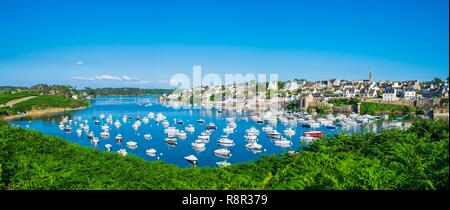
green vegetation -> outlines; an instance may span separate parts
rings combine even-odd
[[[440,121],[416,121],[408,131],[386,130],[379,134],[369,133],[329,136],[317,141],[298,155],[277,155],[265,156],[255,162],[242,163],[223,168],[211,168],[205,167],[183,168],[161,162],[149,162],[134,156],[121,157],[114,152],[106,152],[77,145],[58,138],[45,136],[35,131],[18,128],[11,128],[4,124],[0,125],[0,188],[8,190],[29,189],[291,189],[449,189],[449,133],[448,122]]]
[[[10,93],[0,94],[0,104],[5,104],[10,101],[13,100],[26,97],[28,96],[37,95],[36,93],[26,91],[24,92]]]
[[[0,110],[0,115],[13,115],[18,113],[18,112],[22,113],[33,110],[52,108],[77,108],[89,106],[89,102],[84,100],[75,99],[69,98],[65,98],[61,96],[54,96],[44,95],[42,96],[38,96],[34,98],[16,104],[11,107],[2,107]]]
[[[407,114],[416,113],[421,113],[424,111],[420,108],[418,107],[399,105],[391,104],[373,103],[363,102],[360,108],[360,112],[363,114],[369,114],[373,115],[387,113]]]
[[[329,99],[331,100],[327,101],[335,106],[354,105],[356,104],[360,101],[356,98],[350,98],[352,99],[344,98],[337,98],[335,99]]]
[[[13,110],[17,112],[24,112],[29,111],[33,109],[60,108],[76,108],[89,106],[89,102],[82,100],[78,100],[69,98],[65,98],[60,96],[50,96],[46,95],[48,96],[39,96],[35,98],[16,104],[12,107]]]
[[[310,113],[313,111],[311,110],[315,110],[318,115],[318,116],[322,116],[327,114],[331,112],[332,111],[330,106],[328,106],[324,104],[317,104],[319,105],[309,106],[308,105],[307,112]]]

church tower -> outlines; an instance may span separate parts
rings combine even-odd
[[[372,82],[372,75],[370,70],[369,72],[369,76],[368,80],[369,78],[369,82]]]

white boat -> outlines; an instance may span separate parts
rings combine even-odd
[[[257,140],[257,136],[253,135],[246,135],[243,137],[247,140],[249,140],[253,141]]]
[[[107,151],[110,151],[112,146],[111,144],[105,144],[105,147]]]
[[[233,128],[229,126],[228,126],[222,130],[224,131],[222,132],[229,134],[234,132],[234,128]]]
[[[100,133],[101,137],[102,137],[106,138],[110,136],[110,133],[108,131],[104,131]]]
[[[105,117],[106,116],[102,113],[100,116],[101,119],[104,119]]]
[[[89,139],[90,138],[94,138],[94,132],[90,131],[88,134]]]
[[[216,165],[220,167],[224,167],[229,166],[232,164],[230,163],[225,160],[223,161],[216,162]]]
[[[169,121],[165,120],[163,121],[162,122],[162,126],[164,127],[168,127],[170,125]]]
[[[280,139],[282,140],[276,140],[275,143],[276,146],[285,147],[290,147],[292,144],[292,142],[284,138]]]
[[[193,164],[197,164],[198,158],[193,155],[190,155],[183,158],[186,158],[184,159]]]
[[[219,157],[226,158],[232,157],[231,156],[230,150],[229,150],[225,148],[222,148],[214,150],[214,154]]]
[[[103,125],[102,127],[101,125],[101,129],[105,131],[109,131],[110,129],[111,128],[107,125]]]
[[[204,141],[209,141],[210,140],[210,136],[208,135],[202,135],[204,134],[200,135],[199,134],[198,139],[203,141],[206,142]]]
[[[214,130],[218,128],[217,127],[214,123],[210,122],[207,126],[206,124],[206,129]]]
[[[148,118],[153,119],[155,116],[156,115],[152,112],[151,111],[148,115]]]
[[[126,150],[127,149],[120,149],[116,152],[119,154],[123,156],[126,156],[128,154]]]
[[[205,143],[201,140],[198,140],[194,141],[191,145],[193,146],[191,147],[200,148],[204,148],[205,147]]]
[[[83,129],[87,132],[88,130],[89,132],[89,125],[84,125]]]
[[[185,126],[185,130],[188,132],[193,133],[195,132],[195,127],[191,124],[189,124],[186,128]]]
[[[164,139],[164,143],[165,142],[168,144],[172,145],[176,145],[177,143],[177,139],[173,137],[168,137]]]
[[[295,134],[295,130],[291,129],[293,128],[287,128],[289,129],[285,129],[284,132],[287,136],[294,136]]]
[[[276,130],[275,129],[270,132],[269,133],[269,137],[272,138],[277,138],[275,139],[280,138],[281,138],[281,133],[280,133]]]
[[[273,129],[273,127],[269,125],[267,125],[261,129],[263,130],[263,131],[267,133],[271,132]]]
[[[249,143],[244,146],[248,148],[248,149],[255,150],[260,150],[262,149],[262,145],[255,142],[251,142],[253,143]]]
[[[116,120],[114,123],[115,127],[118,128],[122,125],[121,124],[120,121]]]
[[[178,131],[176,134],[179,138],[184,139],[187,137],[187,133],[185,131],[181,130],[182,131]]]
[[[169,134],[177,135],[179,132],[179,130],[174,127],[167,127],[169,128],[165,128],[164,133]]]
[[[151,148],[146,150],[146,154],[150,156],[155,156],[157,151],[155,150],[157,149]]]
[[[118,134],[115,139],[116,139],[117,142],[121,142],[123,138],[121,134]]]
[[[301,142],[305,142],[308,143],[312,142],[317,138],[310,136],[301,136],[300,139]]]
[[[218,143],[221,145],[234,145],[234,141],[230,139],[222,137],[218,139]]]
[[[148,124],[149,122],[149,118],[148,117],[144,117],[142,120],[142,121],[144,124]]]
[[[232,117],[227,117],[226,120],[228,122],[233,122],[234,120],[234,118]]]
[[[98,145],[96,144],[100,141],[99,140],[97,137],[93,137],[91,141],[93,141],[91,142],[95,144],[93,145]]]
[[[202,124],[204,123],[204,120],[203,119],[199,119],[198,121],[197,119],[197,123]]]
[[[145,140],[149,140],[153,138],[152,137],[151,134],[145,134],[144,137]]]
[[[136,149],[137,147],[137,142],[131,141],[127,141],[129,142],[126,142],[128,148],[132,149]]]
[[[81,129],[77,129],[76,132],[79,137],[82,133],[82,130]]]
[[[254,127],[250,127],[252,128],[246,130],[246,133],[250,135],[258,136],[260,132],[259,131],[259,130]]]

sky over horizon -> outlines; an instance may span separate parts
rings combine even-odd
[[[427,1],[423,0],[376,0],[352,1],[348,0],[260,1],[183,1],[179,0],[157,1],[48,1],[5,0],[0,3],[0,85],[28,86],[40,83],[55,84],[66,84],[78,87],[119,87],[170,88],[169,81],[172,75],[179,73],[192,74],[192,66],[201,64],[203,75],[210,73],[224,74],[251,73],[279,74],[279,80],[291,80],[295,78],[304,78],[309,80],[344,79],[366,79],[370,70],[375,80],[430,80],[435,77],[448,78],[449,56],[448,0]]]

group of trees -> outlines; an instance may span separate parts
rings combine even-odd
[[[360,108],[360,112],[363,114],[369,114],[373,115],[380,114],[388,113],[403,114],[405,115],[410,114],[416,114],[423,113],[423,112],[422,108],[418,107],[401,105],[391,104],[375,103],[363,102]]]
[[[449,189],[449,134],[448,121],[416,121],[409,130],[384,130],[379,133],[360,133],[349,135],[340,134],[335,136],[327,136],[303,148],[298,155],[274,155],[264,156],[255,162],[237,163],[229,167],[217,168],[203,167],[183,168],[157,161],[147,161],[131,155],[124,158],[113,152],[107,152],[80,146],[55,137],[49,137],[35,131],[18,128],[12,128],[5,124],[0,125],[0,188],[6,190],[29,189],[191,189],[351,189]]]

